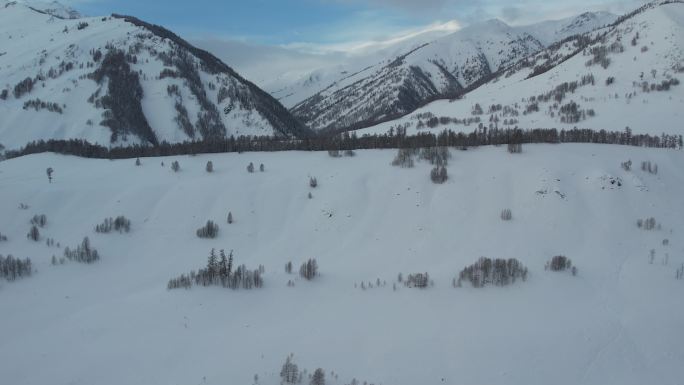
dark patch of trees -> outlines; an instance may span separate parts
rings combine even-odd
[[[33,79],[29,77],[26,77],[26,78],[15,85],[13,91],[14,97],[18,99],[19,98],[25,94],[29,93],[33,90],[34,83]]]
[[[391,164],[402,168],[410,168],[414,167],[415,163],[413,158],[415,153],[414,149],[406,148],[399,148],[396,156]]]
[[[313,280],[318,274],[318,266],[317,262],[315,258],[313,258],[303,263],[300,267],[299,273],[302,278],[309,280]]]
[[[512,220],[512,213],[511,209],[505,209],[501,212],[500,216],[503,221],[508,221]]]
[[[442,146],[435,147],[428,147],[421,149],[420,154],[420,158],[427,161],[432,165],[441,166],[446,166],[451,158],[451,154],[449,151],[448,147]]]
[[[32,273],[32,265],[31,260],[27,258],[23,260],[16,258],[11,255],[6,256],[0,255],[0,278],[3,278],[9,281],[12,281],[30,276]]]
[[[126,232],[127,233],[130,231],[131,221],[123,216],[118,216],[115,218],[106,218],[102,224],[95,225],[95,231],[99,233],[110,233],[112,230],[117,231],[120,233]]]
[[[63,110],[59,104],[52,102],[46,102],[39,99],[33,99],[26,101],[23,105],[23,109],[26,110],[32,108],[37,111],[39,111],[43,109],[47,109],[48,111],[57,113],[62,114]]]
[[[38,227],[34,225],[30,228],[30,229],[27,235],[27,238],[35,242],[39,241],[40,237],[40,233]]]
[[[132,70],[123,51],[112,49],[107,52],[100,65],[101,66],[88,76],[99,84],[108,77],[108,94],[101,97],[100,103],[106,110],[103,114],[103,121],[99,124],[111,128],[111,141],[115,142],[120,136],[124,137],[129,133],[134,134],[153,145],[157,145],[158,141],[143,112],[141,104],[143,96],[143,90],[141,86],[138,73]]]
[[[659,225],[654,217],[650,217],[650,218],[643,219],[639,219],[637,220],[637,224],[638,228],[650,231],[650,230],[659,229],[661,228],[660,223]]]
[[[41,227],[41,228],[45,226],[47,222],[47,220],[46,215],[42,214],[43,215],[35,215],[31,218],[30,222],[33,226],[34,225]]]
[[[280,372],[281,383],[286,384],[297,384],[301,382],[302,376],[297,365],[293,361],[293,356],[289,355],[286,359],[286,361],[283,365]]]
[[[427,288],[430,284],[430,280],[429,275],[426,271],[425,273],[421,273],[409,274],[404,281],[405,286],[412,288]]]
[[[459,273],[458,278],[454,280],[454,286],[461,287],[463,281],[467,281],[471,283],[473,287],[478,288],[484,287],[489,285],[500,286],[506,286],[515,283],[517,279],[522,279],[524,282],[527,278],[528,270],[521,262],[516,259],[500,259],[498,258],[493,260],[489,258],[482,257],[475,263],[465,268]]]
[[[90,25],[86,22],[79,22],[77,25],[77,29],[80,30],[82,30],[88,27]]]
[[[113,14],[112,17],[122,19],[134,25],[145,28],[154,34],[162,38],[168,39],[200,60],[202,69],[212,74],[224,73],[229,75],[245,85],[251,95],[247,101],[279,132],[281,137],[310,137],[314,134],[303,124],[295,118],[273,97],[252,83],[243,78],[231,68],[210,53],[193,46],[172,32],[161,26],[148,23],[131,16]]]
[[[214,238],[218,235],[219,227],[217,224],[210,220],[208,220],[205,226],[202,227],[198,229],[196,233],[199,238]]]
[[[169,280],[167,286],[167,290],[181,288],[190,289],[193,285],[208,286],[220,286],[234,290],[243,289],[262,288],[264,282],[262,276],[263,270],[263,266],[256,270],[248,270],[245,265],[240,265],[233,272],[233,254],[232,250],[227,258],[224,251],[221,249],[218,257],[212,248],[208,259],[206,268],[191,272]]]
[[[436,166],[431,170],[430,175],[431,181],[436,184],[441,184],[445,183],[448,178],[447,171],[446,167],[442,166]]]
[[[550,261],[546,263],[545,268],[547,270],[556,271],[554,272],[562,271],[566,271],[570,270],[574,276],[577,274],[577,269],[572,265],[572,261],[568,258],[564,256],[560,255],[558,256],[554,256]]]
[[[6,236],[1,233],[0,234],[0,242],[6,242],[8,240],[7,236]]]
[[[658,165],[649,161],[643,161],[641,165],[641,167],[642,171],[647,172],[653,174],[658,174]]]
[[[100,259],[99,253],[90,244],[89,238],[85,237],[80,245],[77,246],[76,249],[72,250],[68,247],[65,248],[64,253],[65,258],[69,260],[81,263],[92,264]]]

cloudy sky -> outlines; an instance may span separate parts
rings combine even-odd
[[[189,38],[214,38],[235,40],[256,44],[298,47],[315,46],[340,48],[355,47],[364,43],[398,38],[419,31],[434,29],[450,31],[475,21],[492,18],[499,18],[511,24],[525,24],[545,19],[566,17],[590,10],[606,10],[615,13],[623,13],[639,5],[643,0],[523,0],[515,2],[505,0],[226,0],[64,0],[87,15],[101,15],[115,12],[134,15],[148,21],[163,25]]]

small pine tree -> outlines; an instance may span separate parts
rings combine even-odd
[[[174,172],[178,172],[180,170],[180,166],[178,162],[179,161],[173,161],[171,167]]]
[[[263,163],[261,163],[260,166],[260,172],[264,172],[265,171],[265,167]]]
[[[247,167],[247,170],[249,173],[253,173],[254,171],[254,166],[252,162],[251,161]]]
[[[232,224],[233,223],[233,219],[232,212],[230,212],[228,213],[227,222],[228,224]]]
[[[310,382],[310,385],[325,385],[325,375],[323,369],[319,368],[317,368],[314,372]]]
[[[310,177],[309,184],[311,188],[316,188],[318,185],[316,177]]]
[[[46,170],[46,171],[49,181],[50,184],[52,180],[52,175],[54,171],[52,167],[48,167]]]
[[[140,158],[136,158],[135,165],[137,166],[141,166],[141,163]]]
[[[27,238],[34,241],[39,241],[40,237],[40,233],[37,226],[33,225],[30,230],[28,234],[27,233]]]
[[[206,165],[206,172],[211,173],[213,172],[213,165],[212,161],[208,161]]]

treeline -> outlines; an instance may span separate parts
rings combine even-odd
[[[37,141],[30,143],[20,150],[6,151],[5,158],[13,158],[36,153],[49,152],[79,156],[88,158],[121,159],[143,157],[187,155],[206,153],[250,152],[269,151],[324,151],[368,149],[411,148],[426,148],[439,146],[456,147],[465,147],[527,143],[589,143],[627,145],[643,147],[683,149],[684,145],[682,135],[661,135],[633,134],[629,128],[623,131],[611,131],[573,128],[569,130],[545,129],[528,129],[508,128],[502,129],[481,127],[470,133],[457,132],[450,130],[445,130],[438,133],[421,133],[414,135],[393,135],[387,134],[358,136],[354,133],[345,133],[338,136],[301,139],[285,139],[268,136],[242,136],[171,144],[163,142],[156,146],[138,145],[127,147],[107,147],[90,143],[82,139]]]

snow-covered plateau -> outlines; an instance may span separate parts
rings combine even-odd
[[[322,152],[251,153],[150,158],[109,161],[50,154],[31,155],[0,162],[0,234],[0,254],[32,259],[33,275],[11,282],[0,279],[0,382],[4,384],[279,384],[281,368],[290,353],[300,370],[324,369],[327,384],[371,383],[388,385],[431,384],[683,384],[684,347],[683,281],[675,278],[684,261],[684,155],[683,151],[607,145],[565,144],[560,145],[524,145],[522,154],[509,154],[504,147],[484,147],[461,151],[452,149],[447,183],[432,184],[429,164],[423,160],[406,169],[390,166],[397,150],[358,151],[355,157],[333,158]],[[263,266],[263,288],[233,290],[217,286],[167,290],[169,279],[205,266],[211,249],[233,251],[236,265]],[[460,271],[482,257],[517,259],[527,268],[527,278],[506,286],[452,287]],[[87,236],[101,258],[94,263],[60,262],[66,246],[72,249]],[[94,226],[120,214],[131,221],[130,233],[97,233]],[[546,263],[559,254],[571,259],[578,274],[545,270]],[[423,290],[398,282],[398,274],[428,273],[430,282]],[[315,257],[320,275],[309,281],[296,274],[301,263]],[[199,239],[195,232],[210,219],[220,226],[217,238]],[[33,215],[46,215],[37,243],[27,238]],[[637,221],[654,217],[652,230]],[[512,220],[500,219],[504,209],[511,209]],[[288,261],[294,264],[294,274],[284,272]],[[257,165],[254,174],[245,170],[250,161]],[[641,162],[651,162],[651,172],[642,170]],[[629,172],[620,164],[629,160],[634,162]],[[177,160],[180,170],[173,173],[170,165]],[[204,171],[208,160],[213,163],[213,172]],[[53,168],[51,184],[44,170]],[[317,188],[310,187],[310,177],[316,177]]]

